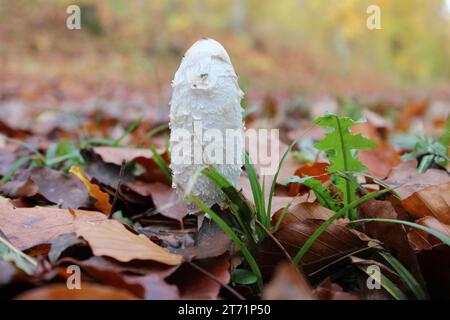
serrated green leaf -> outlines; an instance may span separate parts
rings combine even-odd
[[[378,145],[360,134],[354,135],[349,131],[355,122],[351,119],[347,117],[340,117],[333,114],[327,114],[315,120],[315,124],[332,130],[326,134],[323,140],[315,144],[316,148],[325,152],[327,155],[331,165],[326,169],[330,172],[339,171],[344,171],[350,174],[364,171],[366,168],[362,162],[355,156],[357,151],[372,149]],[[351,203],[355,198],[356,190],[356,186],[347,179],[340,177],[336,177],[336,186],[342,193],[345,205]],[[352,219],[356,219],[356,210],[352,209],[345,214]]]

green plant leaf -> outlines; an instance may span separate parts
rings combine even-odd
[[[379,251],[378,253],[386,260],[397,273],[403,281],[413,293],[417,299],[422,300],[427,299],[427,295],[421,286],[411,273],[403,266],[399,260],[398,260],[391,254],[389,252]]]
[[[156,149],[157,148],[153,145],[150,145],[150,149],[152,153],[153,157],[152,158],[161,170],[166,178],[167,178],[169,182],[172,182],[172,177],[171,170],[168,165],[158,152]]]
[[[356,173],[364,171],[366,168],[360,160],[356,158],[355,153],[359,150],[366,150],[374,148],[378,145],[360,134],[354,135],[349,130],[355,123],[352,119],[345,117],[340,117],[333,114],[327,114],[315,120],[314,123],[319,126],[333,129],[324,138],[323,140],[315,144],[316,148],[325,152],[331,164],[327,169],[329,172],[342,171]],[[340,177],[336,177],[336,185],[338,189],[342,193],[344,204],[350,204],[355,198],[356,190],[356,186],[347,179]],[[357,212],[354,208],[344,213],[351,219],[356,219]]]
[[[230,203],[230,208],[240,225],[242,230],[246,236],[246,240],[247,240],[252,249],[256,249],[257,240],[253,231],[255,228],[255,213],[245,197],[224,177],[213,167],[209,167],[202,170],[202,173],[207,177],[218,187],[223,191]]]
[[[232,273],[232,282],[238,284],[247,285],[256,283],[258,279],[254,273],[248,270],[244,269],[235,269]]]
[[[380,285],[390,294],[397,300],[406,300],[408,299],[406,295],[388,278],[381,273],[380,276]],[[364,267],[360,266],[359,265],[359,269],[366,273],[367,275],[371,276],[371,274]]]

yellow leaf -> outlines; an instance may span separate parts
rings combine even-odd
[[[93,251],[96,256],[108,256],[122,262],[127,262],[133,260],[150,260],[155,261],[169,265],[175,265],[180,264],[182,260],[182,256],[174,254],[166,249],[159,246],[154,243],[144,235],[136,235],[125,228],[121,223],[116,220],[111,219],[93,222],[77,219],[75,222],[75,231],[78,237],[82,237],[88,242]]]
[[[89,195],[96,200],[96,203],[94,204],[95,208],[106,214],[109,214],[112,206],[109,202],[109,195],[101,190],[99,186],[95,184],[91,183],[88,177],[81,166],[75,165],[70,168],[69,172],[73,174],[81,180],[85,186],[88,191]]]

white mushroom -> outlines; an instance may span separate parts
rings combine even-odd
[[[173,187],[177,189],[177,194],[185,199],[186,192],[190,192],[200,198],[206,205],[211,206],[215,203],[223,205],[224,195],[207,177],[200,175],[195,180],[191,180],[192,176],[200,168],[210,165],[214,167],[236,187],[241,173],[243,146],[243,132],[244,126],[240,102],[244,94],[239,87],[236,74],[226,51],[220,43],[214,40],[205,38],[198,41],[187,51],[176,74],[172,83],[173,91],[171,102],[170,117],[171,138],[170,136],[171,167],[173,174]],[[188,210],[192,213],[200,210],[187,200]]]

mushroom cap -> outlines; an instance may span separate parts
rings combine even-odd
[[[189,65],[197,63],[202,59],[205,59],[205,57],[216,58],[228,63],[231,64],[230,57],[225,49],[220,43],[213,39],[207,38],[202,38],[193,44],[187,51],[184,56],[182,63]]]

